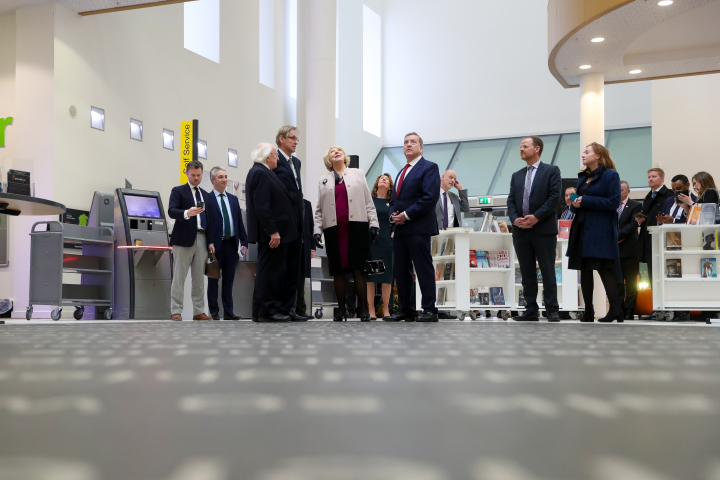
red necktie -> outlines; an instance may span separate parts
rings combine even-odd
[[[398,181],[397,186],[397,190],[396,188],[397,195],[399,195],[402,184],[405,174],[407,170],[410,166],[410,163],[407,163],[403,170],[403,171]]]

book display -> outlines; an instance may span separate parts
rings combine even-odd
[[[716,258],[701,258],[701,278],[717,278]]]
[[[666,237],[666,250],[682,250],[682,236],[681,232],[667,232]]]
[[[669,278],[682,278],[682,263],[680,259],[666,259],[666,276]]]
[[[706,203],[708,204],[700,204],[700,213],[698,221],[698,225],[714,225],[717,214],[717,204]]]
[[[717,250],[717,230],[708,230],[702,232],[702,250]]]

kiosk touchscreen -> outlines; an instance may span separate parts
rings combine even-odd
[[[158,192],[118,188],[115,193],[114,205],[115,258],[114,307],[114,319],[170,319],[171,263],[167,224],[161,199]]]

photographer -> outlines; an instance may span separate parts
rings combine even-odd
[[[687,219],[686,210],[682,207],[686,204],[678,197],[683,196],[690,196],[693,202],[697,201],[697,197],[690,192],[690,183],[686,175],[676,175],[672,180],[671,184],[674,195],[666,200],[663,207],[662,212],[657,215],[657,219],[658,225],[669,223],[686,223]]]

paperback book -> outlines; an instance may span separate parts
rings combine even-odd
[[[476,290],[478,290],[478,294],[479,302],[480,305],[490,305],[490,291],[488,287],[480,287]]]
[[[500,250],[502,251],[497,251],[497,257],[496,259],[498,268],[510,268],[509,252],[506,250]]]
[[[477,255],[478,268],[489,268],[489,264],[486,251],[476,251]]]
[[[489,267],[492,268],[496,268],[498,267],[497,258],[497,252],[495,251],[487,251]]]
[[[448,238],[444,238],[441,245],[439,255],[442,256],[446,255],[446,250],[447,246]]]
[[[515,270],[515,283],[517,284],[521,284],[522,282],[522,276],[520,267],[516,267]]]
[[[438,305],[444,305],[445,303],[446,292],[446,288],[444,287],[442,287],[438,288],[436,303]]]
[[[570,229],[572,224],[572,220],[558,220],[558,238],[563,239],[568,239],[569,237]]]
[[[666,259],[666,278],[682,278],[682,266],[681,259]]]
[[[682,241],[681,232],[666,232],[666,250],[682,250]]]
[[[536,277],[538,281],[542,281],[542,273],[539,267],[536,267]]]
[[[688,215],[687,222],[688,225],[698,225],[699,217],[700,219],[701,208],[699,204],[697,204],[692,206]]]
[[[441,280],[444,269],[444,264],[442,263],[438,263],[436,266],[435,276],[435,280],[437,281]]]
[[[438,243],[439,243],[437,238],[433,238],[432,240],[431,247],[431,255],[433,256],[437,256],[438,254]]]
[[[698,225],[714,225],[717,214],[717,204],[711,203],[706,203],[704,204],[700,204],[700,214],[698,222]]]
[[[555,275],[556,281],[558,284],[562,283],[562,267],[558,266],[556,266],[555,269]]]
[[[518,301],[518,305],[522,307],[526,306],[526,301],[524,295],[523,289],[520,289],[519,292]]]
[[[701,258],[701,278],[717,278],[716,258]]]
[[[470,267],[472,268],[476,268],[478,265],[477,259],[477,255],[475,250],[470,250]]]
[[[714,230],[702,231],[702,240],[703,250],[717,250],[717,232]]]
[[[443,279],[446,280],[451,280],[452,268],[454,264],[449,262],[445,264]]]
[[[447,239],[447,244],[446,246],[444,255],[453,255],[455,254],[454,243],[454,239],[455,238],[451,237]]]
[[[490,287],[490,297],[492,305],[505,305],[505,301],[504,296],[503,287]]]
[[[470,290],[470,303],[473,304],[479,304],[478,288],[473,288],[471,289]]]

